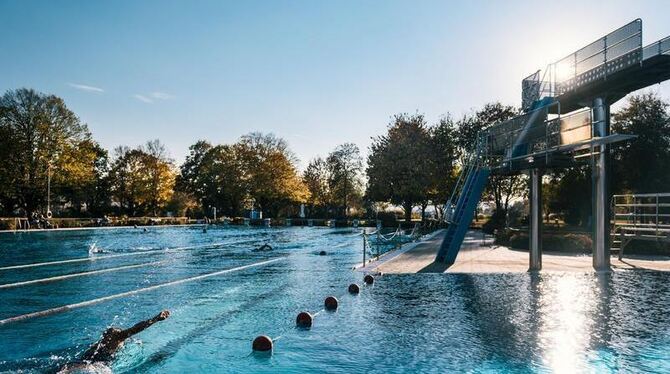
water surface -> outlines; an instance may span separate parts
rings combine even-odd
[[[466,275],[450,274],[384,275],[357,296],[346,295],[347,284],[361,281],[362,275],[350,269],[361,261],[362,241],[352,229],[218,227],[203,233],[196,227],[169,228],[117,229],[34,233],[0,234],[0,267],[32,263],[133,253],[137,255],[0,271],[0,284],[148,263],[140,267],[0,290],[0,319],[83,301],[276,258],[285,258],[274,263],[192,282],[161,288],[42,318],[0,326],[0,371],[49,372],[76,358],[110,325],[127,327],[164,309],[171,309],[171,317],[129,340],[111,367],[117,372],[179,373],[186,372],[448,372],[569,372],[670,371],[670,275],[656,272],[619,272],[611,274],[518,274]],[[276,338],[273,355],[251,354],[251,340],[260,333]],[[295,329],[295,315],[302,310],[317,313],[311,330]],[[321,311],[324,297],[332,294],[340,299],[340,308],[334,313]],[[275,247],[271,252],[252,251],[266,242]]]

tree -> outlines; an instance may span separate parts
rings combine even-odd
[[[126,147],[118,147],[115,151],[116,155],[111,168],[110,175],[112,194],[122,208],[129,214],[133,216],[142,213],[156,215],[171,200],[175,181],[175,175],[172,162],[167,155],[165,148],[158,140],[148,142],[143,146],[133,149]]]
[[[363,162],[358,147],[352,143],[345,143],[335,148],[329,155],[326,161],[329,173],[328,185],[334,199],[339,199],[340,203],[338,211],[346,218],[348,214],[350,205],[354,200],[360,205],[362,194],[362,188],[361,175],[363,168]]]
[[[236,147],[227,145],[219,145],[211,148],[204,154],[199,165],[197,177],[195,178],[196,190],[196,196],[201,200],[203,208],[216,207],[218,212],[228,215],[235,215],[241,212],[245,200],[247,196],[246,186],[244,182],[244,173],[243,165],[237,153]]]
[[[180,173],[177,175],[175,183],[175,190],[181,192],[201,197],[202,192],[198,190],[199,186],[197,180],[200,174],[200,169],[202,166],[202,162],[206,155],[212,148],[212,144],[204,140],[200,140],[189,147],[189,155],[187,155],[185,162],[180,167]]]
[[[68,173],[56,173],[52,185],[61,186],[55,190],[68,201],[72,203],[73,208],[75,215],[82,215],[81,208],[83,202],[88,212],[94,215],[99,216],[105,213],[109,210],[111,200],[109,179],[108,175],[109,171],[109,165],[108,152],[95,142],[91,141],[81,142],[77,150],[72,151],[72,159],[87,160],[92,160],[92,168],[87,168],[81,169],[78,173],[75,169]],[[62,179],[65,176],[70,179],[66,181]],[[70,165],[76,162],[67,162],[66,164]]]
[[[281,210],[287,208],[291,205],[305,202],[308,196],[308,190],[297,173],[297,159],[290,150],[286,141],[271,134],[251,133],[244,136],[234,146],[242,166],[244,176],[243,180],[249,196],[256,206],[260,208],[264,215],[277,216]]]
[[[171,198],[174,191],[175,177],[174,166],[173,161],[169,158],[165,146],[156,139],[148,142],[139,150],[143,152],[143,168],[145,184],[145,195],[141,201],[146,205],[146,210],[153,215],[157,215],[159,210],[162,209]]]
[[[326,217],[332,203],[332,196],[329,184],[330,176],[328,165],[323,158],[318,157],[310,161],[302,176],[303,181],[309,192],[309,197],[307,200],[309,217],[313,217],[318,210],[321,210],[322,216]]]
[[[94,168],[96,155],[94,143],[86,125],[81,123],[78,117],[68,109],[63,100],[53,95],[47,95],[31,89],[23,89],[6,91],[0,98],[0,156],[3,162],[0,168],[0,200],[6,213],[19,208],[29,215],[44,207],[47,195],[47,181],[49,169],[53,172],[55,188],[72,192],[73,196],[82,197],[76,191],[82,183],[89,183],[94,177]]]
[[[668,103],[664,102],[657,94],[649,93],[630,97],[626,106],[613,115],[612,131],[617,133],[638,135],[635,140],[615,144],[613,148],[613,169],[614,173],[613,184],[613,190],[618,193],[632,192],[637,193],[645,193],[666,192],[670,183],[670,175],[667,171],[670,167],[670,115],[668,111]]]
[[[431,155],[431,187],[426,197],[434,204],[437,214],[442,215],[442,206],[450,197],[457,178],[457,165],[460,152],[458,145],[458,137],[456,125],[450,115],[448,115],[441,118],[437,124],[430,129],[432,150]]]
[[[550,181],[551,189],[542,193],[548,197],[545,203],[551,211],[562,213],[565,223],[573,225],[580,225],[586,227],[589,223],[589,217],[591,214],[591,180],[589,167],[583,165],[559,171],[550,176]]]
[[[187,194],[200,203],[202,211],[206,212],[213,208],[222,214],[233,215],[240,213],[247,196],[244,171],[237,147],[226,145],[213,146],[205,141],[199,141],[190,147],[190,153],[180,168],[181,172],[177,179],[176,190],[182,193]]]
[[[431,137],[423,115],[416,114],[414,115],[400,114],[395,116],[389,126],[386,134],[373,139],[367,164],[368,188],[367,195],[372,199],[378,201],[386,201],[403,207],[406,221],[410,222],[412,209],[418,203],[426,201],[432,180],[430,171],[431,159]]]

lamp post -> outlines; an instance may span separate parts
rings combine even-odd
[[[47,185],[48,189],[47,194],[47,210],[46,214],[47,218],[51,218],[52,215],[50,207],[50,203],[51,185],[51,171],[52,165],[51,160],[48,165],[48,181]]]

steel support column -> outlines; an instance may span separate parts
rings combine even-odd
[[[608,169],[608,150],[606,145],[602,145],[593,149],[592,164],[592,218],[593,233],[592,237],[593,241],[593,266],[596,271],[610,271],[609,229],[609,199],[608,184],[609,180]],[[603,137],[609,135],[610,129],[610,114],[609,105],[605,98],[597,98],[593,100],[592,111],[592,125],[593,137]]]
[[[541,169],[530,169],[530,183],[529,206],[530,213],[529,224],[529,271],[540,271],[542,267],[542,173]]]

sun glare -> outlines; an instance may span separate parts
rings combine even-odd
[[[585,353],[588,348],[591,327],[588,322],[588,317],[591,307],[588,297],[589,284],[582,278],[574,276],[564,276],[549,279],[544,288],[542,306],[545,310],[542,314],[543,322],[540,334],[540,340],[543,347],[545,365],[557,373],[575,373],[583,370],[585,363]]]

